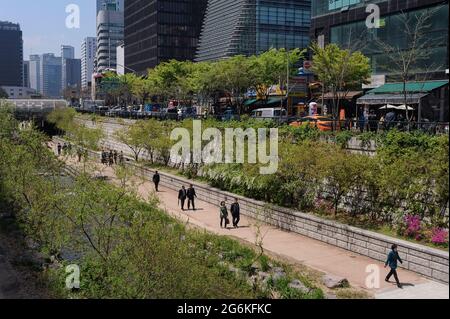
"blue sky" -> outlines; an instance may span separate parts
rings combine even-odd
[[[95,36],[96,28],[96,0],[0,0],[0,20],[20,23],[23,34],[24,46],[24,59],[28,60],[30,54],[54,53],[60,56],[60,46],[63,44],[75,46],[76,57],[80,57],[80,50],[82,39],[88,36]],[[79,6],[80,10],[80,29],[70,29],[66,28],[66,18],[68,14],[65,7],[70,4],[75,4]]]

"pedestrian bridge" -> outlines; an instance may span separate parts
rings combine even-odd
[[[52,100],[30,99],[9,99],[5,101],[11,105],[14,111],[16,118],[20,120],[45,120],[47,115],[51,113],[55,109],[65,108],[69,107],[67,101],[63,100]]]

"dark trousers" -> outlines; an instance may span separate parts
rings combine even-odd
[[[393,275],[396,281],[397,285],[400,285],[400,283],[396,269],[391,269],[390,273],[389,273],[386,278],[387,282]]]
[[[184,210],[185,203],[186,199],[184,198],[185,199],[180,199],[181,205],[182,210]]]
[[[240,215],[233,215],[233,226],[236,227],[237,227],[240,221]]]
[[[228,225],[227,221],[227,217],[221,217],[220,226],[221,228],[225,227],[225,229]]]
[[[194,211],[195,209],[195,198],[189,198],[188,201],[188,209],[190,209],[192,203],[192,207]]]
[[[159,182],[154,182],[156,192],[160,191],[159,190]]]

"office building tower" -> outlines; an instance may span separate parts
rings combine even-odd
[[[273,48],[284,49],[305,48],[309,45],[309,33],[311,14],[311,0],[209,0],[208,6],[196,59],[198,61],[205,61],[216,60],[236,55],[249,55],[258,54]]]
[[[190,60],[194,60],[198,46],[199,38],[207,6],[207,0],[173,0],[169,1],[155,0],[127,0],[125,4],[125,65],[128,73],[132,70],[141,74],[145,74],[149,68],[153,68],[162,62],[173,59],[181,61]]]
[[[97,16],[97,51],[96,58],[97,62],[96,66],[97,72],[101,73],[109,69],[116,69],[117,66],[116,55],[117,46],[123,41],[124,23],[124,13],[118,9],[120,9],[117,3],[113,3],[104,8],[105,10],[100,10]]]
[[[0,86],[16,86],[21,87],[23,84],[23,47],[22,32],[19,24],[16,24],[9,22],[0,21]]]
[[[57,57],[52,53],[49,53],[41,55],[40,60],[40,92],[42,96],[49,98],[61,98],[62,68],[62,61],[61,57]]]
[[[30,83],[30,88],[34,89],[37,92],[41,92],[41,80],[40,71],[41,73],[40,65],[41,57],[38,55],[30,55],[30,65],[29,69]]]
[[[83,40],[81,47],[81,85],[83,89],[87,89],[90,85],[92,80],[92,76],[94,72],[95,61],[97,48],[97,41],[95,37],[88,37]]]
[[[23,85],[21,86],[28,88],[30,87],[30,61],[24,61],[23,64]]]

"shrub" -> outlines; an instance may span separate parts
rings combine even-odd
[[[420,240],[422,235],[421,232],[422,229],[421,220],[419,216],[407,215],[405,218],[406,229],[404,235],[408,237],[413,238],[417,240]]]
[[[440,245],[448,245],[449,235],[449,231],[441,228],[435,228],[432,230],[431,237],[431,241],[433,244]]]

